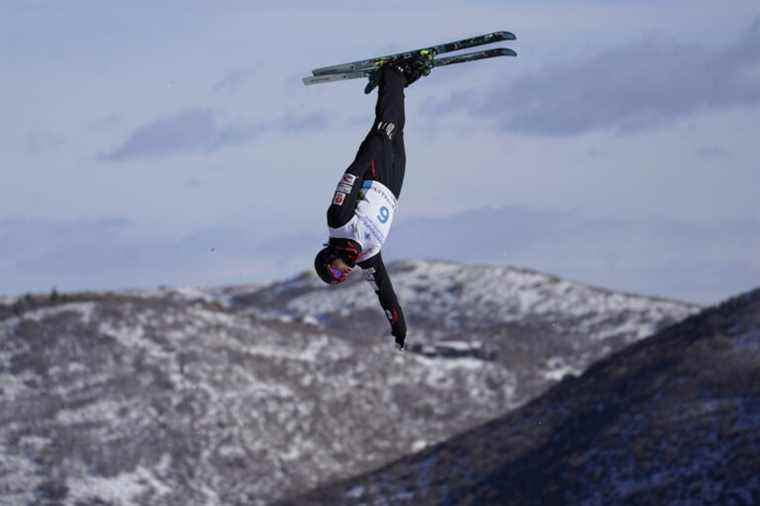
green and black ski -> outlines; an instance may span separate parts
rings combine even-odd
[[[375,69],[384,63],[388,61],[405,59],[420,55],[424,56],[430,54],[434,57],[436,55],[504,41],[511,41],[516,40],[515,35],[510,32],[500,31],[456,41],[445,43],[425,48],[382,56],[358,61],[314,69],[312,72],[313,76],[335,73],[346,73],[358,71],[366,69]]]
[[[504,56],[518,56],[514,50],[507,48],[496,48],[447,57],[432,59],[432,68],[497,57]],[[323,74],[305,77],[303,81],[305,85],[310,85],[328,82],[361,78],[371,78],[376,71],[375,68],[367,68],[358,71]],[[374,86],[365,91],[368,93]]]
[[[327,82],[368,77],[370,81],[365,90],[367,94],[375,87],[374,78],[377,70],[386,62],[411,58],[417,56],[423,56],[430,59],[432,68],[443,66],[501,56],[517,56],[516,52],[508,48],[498,48],[479,51],[441,58],[434,58],[437,54],[447,53],[502,41],[509,41],[516,40],[515,35],[510,32],[500,31],[416,50],[319,68],[312,70],[313,75],[303,78],[304,85],[309,85]]]

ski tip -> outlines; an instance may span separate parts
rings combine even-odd
[[[510,48],[506,48],[500,47],[502,48],[495,48],[485,51],[484,54],[491,56],[504,56],[517,57],[517,52]]]
[[[507,31],[499,31],[501,32],[496,32],[500,39],[506,41],[512,41],[517,39],[515,35],[511,32]]]

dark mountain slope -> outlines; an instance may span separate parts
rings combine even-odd
[[[412,456],[408,456],[377,471],[314,492],[290,504],[475,504],[479,505],[614,504],[747,505],[760,504],[760,290],[755,290],[690,318],[593,365],[579,378],[566,380],[517,411]]]

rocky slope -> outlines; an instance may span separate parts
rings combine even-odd
[[[695,305],[610,292],[519,269],[418,262],[396,264],[391,271],[410,323],[409,352],[395,352],[373,293],[363,281],[329,290],[309,275],[264,287],[245,286],[211,290],[164,290],[110,294],[56,294],[5,299],[0,305],[0,505],[118,505],[261,504],[367,470],[427,446],[514,409],[569,374],[577,374],[596,359],[699,310]]]
[[[568,379],[522,408],[443,443],[362,476],[302,496],[287,504],[373,505],[388,504],[441,505],[478,504],[522,505],[585,504],[760,505],[760,288],[690,318],[593,365],[580,378]]]

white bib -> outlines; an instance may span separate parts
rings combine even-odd
[[[381,249],[389,233],[397,205],[397,200],[389,189],[377,181],[364,181],[362,188],[362,192],[356,208],[355,215],[347,224],[339,228],[329,228],[329,237],[352,239],[361,245],[362,251],[356,262],[362,262],[376,255]]]

